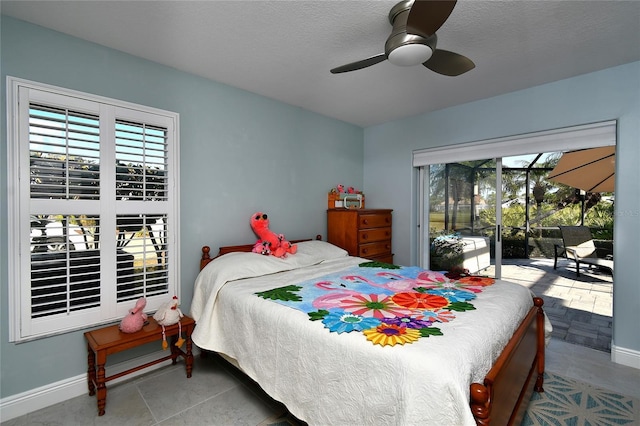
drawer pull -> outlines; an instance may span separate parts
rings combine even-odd
[[[362,253],[365,254],[367,253],[367,249],[365,247],[363,250],[362,248]]]
[[[363,240],[367,240],[368,238],[368,234],[364,233],[366,234],[362,234],[362,238]]]
[[[362,223],[365,225],[369,224],[368,223],[368,220],[367,219],[363,219]]]

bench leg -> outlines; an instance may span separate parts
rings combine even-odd
[[[89,395],[91,396],[95,395],[95,383],[96,379],[95,358],[95,354],[89,344],[88,347],[88,371],[87,375],[88,379],[88,385]]]
[[[185,358],[186,368],[187,378],[191,378],[192,374],[193,362],[192,345],[191,334],[191,330],[190,328],[187,332],[186,345],[186,360]]]
[[[105,374],[106,354],[98,353],[97,375],[96,379],[97,389],[97,397],[98,415],[101,416],[105,414],[106,399],[107,391],[105,383]]]
[[[180,354],[180,350],[176,345],[176,344],[178,340],[178,336],[173,336],[170,341],[170,345],[169,345],[171,353],[172,365],[175,365]]]

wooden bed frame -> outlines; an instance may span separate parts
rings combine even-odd
[[[482,426],[495,425],[520,425],[533,391],[543,392],[543,380],[545,360],[545,339],[543,302],[541,298],[533,297],[534,305],[523,320],[484,379],[483,383],[472,383],[470,387],[470,407],[477,424]],[[252,252],[253,244],[225,246],[219,248],[219,252],[213,259],[210,255],[210,246],[203,246],[200,264],[200,270],[216,257],[232,252]],[[321,240],[321,236],[317,235],[315,240]],[[309,240],[298,240],[293,243]]]

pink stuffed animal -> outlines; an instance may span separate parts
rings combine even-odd
[[[129,310],[129,314],[123,318],[121,322],[119,327],[122,332],[127,333],[134,333],[142,329],[146,320],[147,320],[147,316],[143,310],[146,305],[146,299],[142,296],[136,303],[135,307]]]
[[[252,252],[257,253],[264,255],[270,255],[271,253],[270,247],[270,243],[266,241],[258,240],[255,244],[252,250]]]
[[[278,235],[269,229],[269,220],[267,214],[261,212],[257,212],[252,215],[250,223],[253,230],[260,238],[256,244],[268,244],[271,254],[277,257],[285,257],[288,253],[295,254],[297,250],[297,246],[292,244],[284,238],[283,234]]]

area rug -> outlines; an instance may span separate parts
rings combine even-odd
[[[572,379],[563,377],[553,373],[545,373],[544,388],[545,392],[533,394],[521,425],[526,426],[599,426],[640,425],[640,400],[595,387],[589,384]],[[305,424],[286,412],[265,421],[259,426],[300,426]]]
[[[604,426],[627,425],[640,425],[640,400],[595,387],[589,384],[563,377],[553,373],[545,373],[544,386],[545,392],[541,393],[534,392],[521,426]]]

